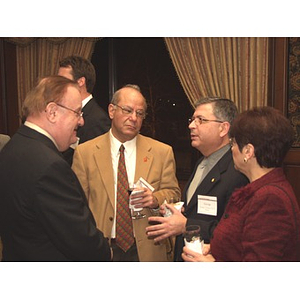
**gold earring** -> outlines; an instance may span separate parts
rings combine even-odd
[[[247,162],[248,161],[246,157],[243,159],[246,164]]]

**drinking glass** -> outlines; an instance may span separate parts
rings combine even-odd
[[[202,251],[204,242],[201,238],[200,233],[200,226],[196,225],[189,225],[188,227],[187,225],[183,235],[184,237],[185,246],[186,246],[190,249],[198,253],[202,254]]]
[[[137,208],[133,205],[131,203],[131,196],[134,195],[141,193],[143,193],[143,190],[135,189],[134,187],[130,187],[128,191],[129,195],[129,206],[131,213],[132,220],[133,219],[141,219],[146,217],[146,215],[142,212],[143,210],[143,208]],[[142,199],[140,198],[136,198],[135,200]]]

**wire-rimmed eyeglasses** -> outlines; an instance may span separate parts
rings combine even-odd
[[[145,111],[143,110],[135,110],[135,111],[131,108],[130,107],[126,107],[120,106],[116,104],[113,105],[121,109],[123,114],[130,115],[131,115],[135,112],[137,117],[143,119],[145,119],[146,115]]]
[[[204,118],[200,116],[195,116],[197,117],[193,117],[189,119],[188,118],[188,123],[191,124],[194,120],[196,125],[200,125],[204,122],[213,122],[222,123],[225,121],[219,120],[211,120]]]
[[[63,105],[59,103],[57,103],[55,104],[63,108],[73,112],[74,113],[79,117],[77,118],[79,118],[83,117],[83,113],[84,112],[80,111],[79,112]]]

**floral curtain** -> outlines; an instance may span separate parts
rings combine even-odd
[[[47,38],[7,38],[8,41],[16,44],[17,48],[16,52],[17,54],[17,68],[18,90],[18,99],[19,111],[21,111],[21,107],[27,93],[35,84],[39,78],[46,76],[57,74],[59,66],[59,61],[63,58],[70,55],[78,55],[87,59],[91,59],[95,44],[100,38],[76,38],[54,37],[49,37]]]
[[[170,55],[181,83],[192,105],[201,97],[214,96],[226,97],[232,99],[237,105],[240,111],[244,110],[257,105],[267,105],[268,77],[268,54],[269,48],[268,38],[257,38],[253,37],[247,38],[174,38],[170,37],[164,39]]]

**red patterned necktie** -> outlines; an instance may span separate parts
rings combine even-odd
[[[134,243],[134,239],[132,221],[129,208],[129,195],[128,190],[129,188],[125,163],[124,152],[124,147],[122,143],[119,150],[120,152],[118,167],[117,182],[117,203],[116,226],[116,243],[122,250],[126,252]]]

